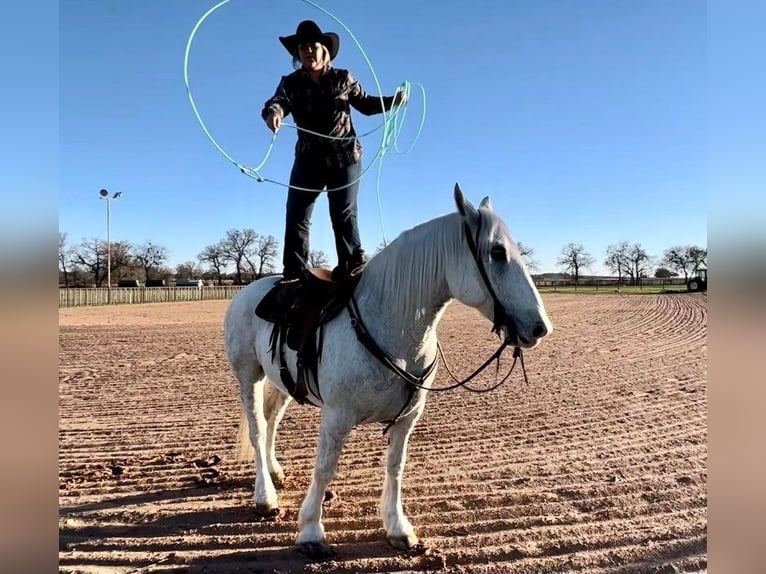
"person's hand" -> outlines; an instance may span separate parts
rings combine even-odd
[[[278,114],[273,112],[267,116],[266,120],[266,124],[269,129],[275,133],[280,129],[282,117]]]
[[[395,96],[394,99],[394,105],[403,105],[407,103],[407,96],[405,92],[403,91],[398,91]]]

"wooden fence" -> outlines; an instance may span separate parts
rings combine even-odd
[[[641,278],[637,285],[631,285],[626,278],[620,283],[617,278],[586,277],[580,279],[576,286],[581,287],[589,287],[598,290],[602,288],[608,288],[627,287],[631,289],[640,289],[644,287],[659,287],[663,289],[676,287],[685,287],[686,283],[683,277],[677,278]],[[574,281],[570,279],[560,280],[556,280],[534,279],[535,285],[539,288],[558,288],[569,289],[575,286]]]
[[[225,286],[173,287],[142,287],[112,288],[111,293],[112,304],[153,303],[231,299],[244,286]],[[59,307],[108,305],[108,288],[59,288]],[[578,283],[578,287],[613,288],[618,284],[617,278],[584,278]],[[646,287],[655,286],[668,287],[685,285],[683,278],[662,279],[654,278],[643,278],[640,285]],[[575,284],[570,280],[535,280],[537,288],[571,288]]]
[[[214,286],[192,287],[157,287],[111,288],[111,304],[123,304],[156,303],[230,299],[244,286]],[[109,304],[109,290],[105,288],[59,288],[59,307],[92,306],[105,305]]]

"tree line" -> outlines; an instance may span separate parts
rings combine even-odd
[[[273,235],[261,235],[253,229],[229,229],[218,242],[204,247],[194,260],[178,264],[173,270],[167,265],[168,251],[165,247],[149,241],[136,245],[123,241],[112,242],[108,247],[106,241],[94,238],[81,240],[78,244],[69,244],[67,232],[59,232],[58,264],[60,284],[64,286],[104,286],[107,276],[107,260],[109,260],[113,282],[123,279],[154,280],[195,279],[199,278],[213,281],[220,285],[225,281],[240,285],[276,272],[280,244]],[[660,257],[649,254],[640,244],[623,241],[608,246],[603,263],[620,281],[635,284],[651,274],[659,278],[669,278],[683,275],[685,282],[700,269],[707,266],[707,249],[696,245],[677,245],[666,249]],[[569,243],[562,248],[556,264],[578,282],[584,270],[590,270],[597,260],[581,244]],[[516,244],[531,271],[539,271],[539,264],[534,256],[534,249],[521,242]],[[325,253],[320,250],[310,251],[309,264],[313,267],[326,267],[330,264]]]
[[[69,244],[67,232],[59,232],[58,260],[60,285],[67,287],[105,286],[109,274],[113,283],[123,279],[136,279],[142,282],[153,280],[195,279],[199,278],[213,281],[221,286],[226,281],[235,284],[245,284],[258,278],[275,272],[280,245],[273,235],[261,235],[253,229],[229,229],[218,242],[205,246],[195,259],[178,264],[172,270],[167,264],[169,256],[167,248],[149,241],[135,246],[126,241],[107,242],[96,238],[84,239],[76,244]],[[310,265],[325,268],[328,264],[327,256],[320,249],[310,252]],[[107,263],[111,269],[107,274]]]
[[[649,277],[654,269],[653,276],[660,278],[668,278],[683,275],[685,282],[700,270],[707,267],[707,248],[694,245],[677,245],[666,249],[661,256],[653,256],[646,251],[640,243],[631,244],[625,240],[608,246],[603,262],[604,266],[617,276],[620,283],[624,280],[630,285],[638,284],[642,278]],[[557,261],[558,265],[573,277],[576,284],[579,280],[582,270],[590,269],[596,260],[581,244],[569,243],[563,248]]]

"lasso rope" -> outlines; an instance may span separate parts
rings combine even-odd
[[[380,198],[380,181],[383,156],[392,148],[399,154],[409,153],[421,135],[425,119],[425,90],[422,84],[414,83],[420,88],[423,99],[423,113],[417,133],[409,147],[404,152],[399,149],[398,140],[406,118],[406,105],[393,105],[390,112],[386,112],[382,95],[380,96],[383,119],[383,123],[366,133],[356,137],[361,138],[373,133],[382,127],[383,131],[380,145],[373,159],[355,180],[342,187],[323,190],[293,187],[301,191],[328,192],[345,188],[361,180],[378,159],[380,160],[378,168],[376,192],[383,244],[387,244],[382,217],[382,208]],[[188,68],[191,46],[199,28],[208,17],[217,10],[232,0],[223,0],[207,11],[196,23],[188,39],[184,59],[184,80],[188,98],[194,113],[204,132],[215,147],[227,160],[238,168],[243,174],[260,182],[268,182],[285,187],[290,187],[289,184],[263,177],[260,172],[267,162],[276,141],[278,131],[272,136],[263,159],[255,168],[239,163],[219,145],[205,125],[194,101],[190,87]],[[302,0],[331,18],[346,31],[358,48],[371,72],[379,94],[383,93],[371,62],[361,45],[349,28],[339,19],[325,9],[310,0]],[[334,140],[355,139],[352,137],[336,137],[311,131],[283,121],[281,126],[288,126],[307,133]],[[410,102],[411,82],[405,81],[397,88],[396,92],[404,92],[405,102]]]

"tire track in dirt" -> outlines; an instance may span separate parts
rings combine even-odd
[[[706,568],[707,449],[706,354],[707,297],[695,295],[545,295],[545,300],[556,330],[539,348],[526,353],[529,385],[515,372],[511,382],[484,396],[460,391],[433,395],[411,440],[404,484],[404,506],[429,550],[419,557],[400,554],[387,545],[378,512],[385,444],[380,425],[357,428],[345,448],[332,489],[338,495],[325,504],[325,528],[339,555],[332,562],[309,563],[293,547],[298,512],[312,473],[319,411],[291,405],[280,429],[277,452],[288,476],[280,497],[281,514],[273,521],[260,521],[251,510],[253,466],[233,459],[239,411],[236,387],[223,354],[221,321],[227,302],[127,306],[105,309],[107,320],[88,310],[67,310],[60,331],[60,572],[126,572],[145,567],[144,572],[399,572],[423,571],[541,573],[554,571],[633,574],[695,571]],[[464,374],[497,347],[487,322],[469,309],[453,304],[438,331],[451,365]],[[449,383],[441,367],[436,386]]]

